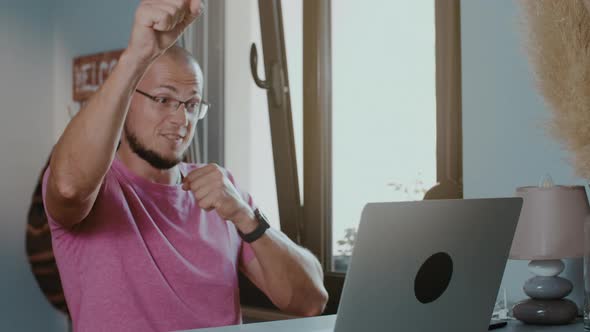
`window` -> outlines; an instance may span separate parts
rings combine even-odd
[[[268,218],[273,227],[280,228],[279,211],[275,178],[269,115],[266,92],[257,87],[253,79],[249,62],[249,54],[253,43],[260,51],[261,39],[258,5],[257,0],[243,0],[236,2],[227,2],[227,28],[225,50],[226,71],[222,79],[225,83],[226,91],[226,122],[227,128],[225,145],[227,161],[226,165],[233,173],[241,187],[250,193]],[[264,56],[263,52],[258,52],[257,70],[263,71],[264,66]]]
[[[434,2],[430,1],[399,2],[393,1],[376,1],[359,11],[357,1],[349,0],[332,1],[331,11],[332,21],[331,33],[332,45],[332,204],[332,270],[345,273],[363,207],[367,202],[421,200],[428,189],[436,185],[436,115]]]
[[[293,171],[298,167],[292,151],[297,149],[297,127],[278,129],[285,121],[274,126],[272,136],[275,162],[282,159],[285,168],[275,166],[281,223],[289,236],[314,252],[323,264],[332,305],[337,304],[347,264],[346,256],[352,251],[355,231],[363,205],[370,201],[412,200],[462,197],[460,81],[460,48],[459,1],[436,1],[415,3],[379,1],[372,2],[360,12],[358,2],[350,0],[316,1],[307,0],[302,2],[303,79],[303,175]],[[259,4],[267,78],[271,78],[268,86],[269,110],[288,120],[296,114],[288,101],[296,98],[291,77],[295,76],[291,60],[290,39],[293,34],[287,24],[300,25],[293,17],[295,10],[280,11],[281,1],[261,0]],[[303,177],[302,196],[293,197],[294,185],[299,180],[298,175]],[[292,208],[299,203],[302,208],[301,213]],[[276,107],[282,96],[286,104]],[[281,208],[281,195],[285,204],[289,209]],[[326,312],[336,312],[334,306]]]
[[[361,210],[365,203],[372,201],[392,201],[462,197],[461,108],[459,1],[394,2],[382,0],[361,5],[354,0],[249,0],[238,2],[214,1],[226,9],[218,10],[225,20],[224,67],[220,69],[225,85],[217,85],[224,93],[224,134],[218,147],[225,150],[225,163],[265,210],[273,223],[293,240],[309,249],[320,259],[325,271],[325,283],[331,297],[326,313],[335,313]],[[270,302],[249,286],[241,285],[242,303],[258,306],[269,306]],[[253,42],[256,46],[253,53],[250,47]]]

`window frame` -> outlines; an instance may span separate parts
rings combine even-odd
[[[332,272],[332,227],[331,212],[332,208],[331,149],[332,132],[331,43],[331,0],[304,0],[304,67],[303,79],[304,89],[304,211],[302,244],[313,252],[320,260],[327,276],[331,279],[344,278],[344,273]],[[437,184],[425,194],[425,199],[455,199],[463,197],[462,180],[462,131],[461,84],[460,11],[460,0],[435,1],[436,96],[437,132]],[[278,190],[288,190],[288,188],[278,188]]]
[[[281,0],[259,0],[259,8],[262,46],[264,57],[264,71],[266,79],[262,80],[258,75],[257,68],[257,48],[252,44],[250,59],[251,70],[254,80],[259,87],[266,90],[272,145],[281,231],[298,244],[302,244],[302,210],[298,178],[294,134],[291,105],[288,73],[283,26]]]
[[[283,120],[288,117],[290,126],[285,127],[286,122],[273,121],[272,98],[278,97],[269,90],[268,97],[271,120],[271,130],[281,227],[292,240],[310,250],[321,261],[325,276],[324,282],[330,298],[324,314],[336,314],[346,273],[333,272],[332,259],[332,96],[331,77],[332,73],[331,40],[331,0],[303,0],[303,103],[304,149],[303,162],[304,166],[303,205],[300,205],[294,142],[289,101],[283,110]],[[434,1],[435,9],[436,95],[436,128],[437,184],[425,194],[424,199],[463,199],[461,79],[461,49],[460,0]],[[277,84],[288,101],[289,94],[280,0],[259,0],[267,85]],[[250,283],[243,293],[247,299],[242,301],[254,306],[273,307],[261,292],[252,291]],[[282,80],[273,82],[272,61],[267,63],[267,49],[273,48],[272,43],[276,44],[269,58],[280,63]],[[269,25],[273,27],[273,34],[267,31]]]
[[[316,255],[324,269],[325,274],[331,271],[332,216],[332,178],[331,174],[332,166],[332,86],[331,82],[332,72],[331,27],[331,0],[303,0],[303,19],[306,23],[303,27],[303,131],[304,194],[303,201],[303,245]],[[280,190],[285,188],[276,188]]]
[[[181,45],[194,55],[199,63],[203,73],[203,98],[212,104],[213,111],[208,113],[206,117],[197,123],[195,136],[187,154],[188,161],[194,163],[215,163],[223,167],[225,160],[224,140],[225,130],[225,87],[223,78],[225,74],[224,52],[225,48],[225,12],[226,0],[220,0],[210,1],[202,0],[207,12],[187,29],[180,40]]]
[[[346,273],[333,272],[332,259],[332,180],[331,176],[332,160],[332,97],[331,76],[332,72],[331,59],[331,0],[304,0],[303,70],[304,126],[304,211],[302,244],[316,255],[324,268],[326,289],[331,297],[324,314],[336,314]],[[452,199],[463,198],[462,173],[462,120],[461,97],[461,61],[460,0],[450,0],[448,1],[435,1],[436,103],[437,125],[437,184],[425,194],[425,199]],[[288,190],[288,188],[277,188],[277,190]]]

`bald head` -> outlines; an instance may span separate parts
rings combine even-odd
[[[166,50],[164,54],[157,59],[150,67],[144,76],[144,80],[152,79],[154,75],[159,76],[164,73],[171,79],[185,82],[193,80],[197,83],[199,92],[202,92],[203,76],[200,66],[192,54],[182,47],[175,44]]]
[[[187,63],[192,63],[198,67],[200,67],[193,55],[188,51],[184,48],[175,44],[167,49],[164,53],[159,59],[165,58],[169,58],[175,61]]]

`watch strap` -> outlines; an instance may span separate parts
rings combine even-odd
[[[238,234],[245,242],[250,243],[254,242],[262,236],[270,226],[265,216],[257,208],[254,212],[255,217],[256,221],[257,219],[258,225],[255,230],[247,234],[245,234],[238,230]]]

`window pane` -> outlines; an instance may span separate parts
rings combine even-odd
[[[269,219],[273,227],[279,228],[279,214],[268,110],[267,92],[255,85],[250,71],[249,58],[251,43],[255,43],[258,51],[258,74],[265,80],[264,65],[264,56],[262,46],[258,4],[258,0],[244,0],[227,3],[226,60],[225,82],[226,94],[226,165],[235,175],[242,188],[250,193]],[[293,123],[300,190],[302,194],[303,169],[302,156],[303,136],[302,85],[302,0],[282,1],[283,24],[293,118]]]
[[[280,229],[277,196],[266,91],[256,86],[254,82],[250,71],[249,58],[251,43],[256,43],[258,50],[258,72],[261,77],[265,78],[258,6],[258,0],[244,0],[227,2],[225,61],[226,61],[225,75],[226,103],[225,124],[226,128],[225,147],[226,166],[234,175],[240,187],[251,194],[257,204],[268,218],[273,227]]]
[[[354,244],[354,240],[362,209],[367,202],[420,200],[426,191],[436,183],[435,29],[434,1],[373,1],[359,9],[359,2],[351,0],[332,1],[333,131],[333,201],[332,240],[333,270],[344,272]]]
[[[288,72],[294,135],[300,195],[301,201],[303,203],[303,82],[303,24],[303,0],[289,0],[281,2],[283,21],[283,25]]]

